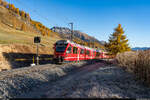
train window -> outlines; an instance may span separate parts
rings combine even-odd
[[[60,52],[60,53],[64,52],[68,44],[69,43],[63,43],[65,44],[57,42],[56,45],[56,52]]]
[[[95,55],[95,52],[93,50],[93,55]]]
[[[84,49],[81,49],[80,54],[84,54]]]
[[[69,53],[73,53],[71,52],[72,48],[73,47],[69,46],[66,53],[71,54]]]
[[[61,46],[63,47],[56,46],[56,52],[64,52],[66,48],[66,46]]]
[[[99,52],[96,52],[96,53],[97,58],[100,54]]]
[[[77,54],[77,50],[79,50],[75,47],[73,47],[73,54]]]
[[[90,51],[88,50],[86,50],[86,55],[90,55]]]

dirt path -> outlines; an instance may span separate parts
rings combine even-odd
[[[29,93],[20,95],[19,98],[46,98],[63,98],[67,97],[76,98],[91,98],[95,97],[102,98],[150,98],[150,89],[134,79],[134,76],[126,72],[122,69],[114,66],[107,66],[102,63],[97,63],[95,64],[86,66],[78,69],[70,73],[66,76],[63,77],[59,80],[55,82],[52,82],[46,83],[42,85],[37,89],[38,88],[32,89],[34,90]]]

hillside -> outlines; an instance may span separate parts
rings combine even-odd
[[[42,55],[49,55],[53,54],[53,44],[58,40],[62,39],[57,33],[51,32],[50,36],[44,36],[38,32],[38,30],[31,24],[29,20],[25,20],[20,17],[10,10],[0,5],[0,70],[6,69],[10,69],[18,67],[22,67],[25,66],[24,63],[19,63],[15,61],[15,58],[24,59],[24,58],[28,58],[32,59],[34,54],[35,57],[36,51],[36,46],[33,42],[34,37],[36,36],[40,36],[41,38],[41,42],[39,48],[39,54]],[[22,30],[22,25],[24,24],[26,28],[26,30]],[[14,26],[15,24],[15,28]],[[32,57],[31,55],[32,53]]]
[[[93,37],[88,35],[85,33],[81,32],[78,30],[74,30],[73,33],[75,38],[78,38],[86,42],[96,42],[100,44],[100,45],[104,45],[105,41],[100,41],[97,39]],[[51,30],[58,33],[63,37],[70,39],[70,35],[71,31],[69,28],[63,27],[52,27]]]

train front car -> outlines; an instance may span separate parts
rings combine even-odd
[[[64,58],[66,55],[66,50],[68,46],[68,44],[67,40],[61,40],[57,41],[54,45],[54,55],[53,62],[56,63],[63,63],[64,62]]]

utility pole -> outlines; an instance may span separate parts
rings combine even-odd
[[[95,36],[94,38],[93,42],[94,40],[93,45],[94,50],[95,48]]]
[[[37,43],[37,65],[39,65],[39,43]]]
[[[73,41],[73,22],[72,22],[68,24],[72,25],[71,26],[71,39],[69,40]]]

